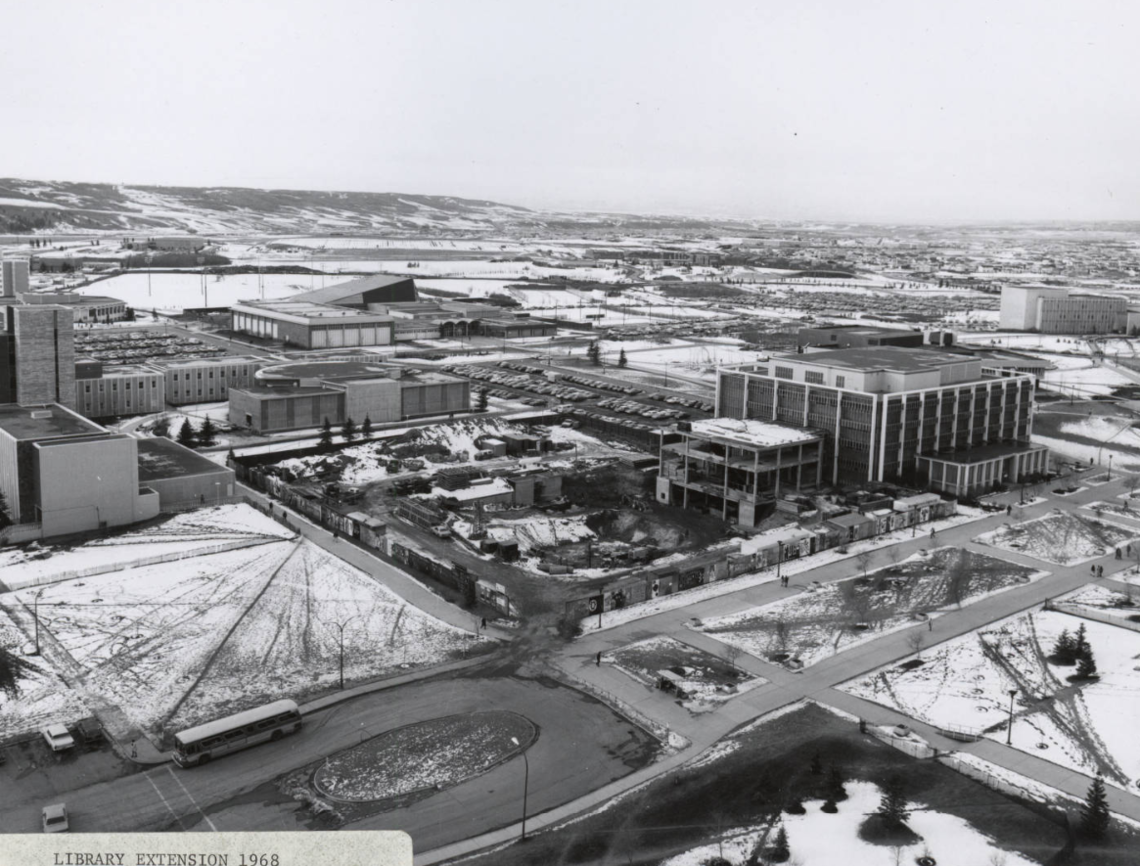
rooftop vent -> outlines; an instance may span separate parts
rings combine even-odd
[[[51,410],[35,410],[30,413],[30,418],[34,420],[43,420],[50,419],[54,416]]]

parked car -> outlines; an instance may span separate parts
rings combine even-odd
[[[451,535],[451,531],[447,525],[439,525],[431,527],[431,532],[438,537],[443,538],[449,538]]]
[[[74,747],[75,742],[65,725],[60,724],[50,725],[42,731],[42,735],[48,746],[54,751],[63,751]]]
[[[69,823],[68,816],[65,804],[52,804],[44,807],[42,811],[42,818],[43,832],[50,833],[67,832],[69,829]]]

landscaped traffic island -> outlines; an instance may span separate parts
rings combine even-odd
[[[369,802],[403,796],[430,789],[449,787],[481,774],[531,745],[537,737],[537,728],[522,715],[505,711],[492,711],[442,717],[388,731],[331,758],[315,772],[312,784],[325,796],[341,802]]]

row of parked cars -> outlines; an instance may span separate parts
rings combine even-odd
[[[689,413],[673,409],[661,409],[652,407],[633,401],[614,398],[606,398],[599,401],[597,405],[602,408],[606,408],[622,413],[636,415],[655,420],[681,420],[689,417]]]
[[[443,368],[446,372],[489,383],[546,395],[571,402],[583,402],[594,397],[593,393],[543,380],[536,380],[527,375],[517,375],[498,372],[491,368],[466,365],[448,365]]]
[[[623,429],[647,432],[656,431],[657,427],[589,411],[579,407],[564,407],[560,410],[564,414],[574,416],[581,419],[591,419],[612,424],[619,424]],[[570,420],[569,426],[578,426],[574,421]]]
[[[714,411],[714,407],[712,403],[705,402],[697,398],[688,398],[673,395],[664,397],[658,396],[654,398],[672,405],[678,405],[710,413]]]

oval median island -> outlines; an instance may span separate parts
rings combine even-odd
[[[370,802],[398,797],[429,789],[449,787],[481,774],[530,746],[537,737],[537,728],[523,716],[509,711],[492,711],[448,716],[412,724],[383,733],[332,757],[315,772],[313,784],[325,796],[340,802]]]

